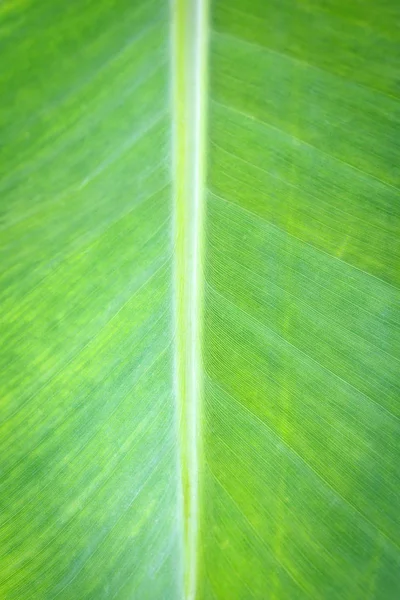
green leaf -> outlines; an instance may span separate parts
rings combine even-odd
[[[397,600],[400,595],[400,294],[400,94],[399,83],[400,5],[395,1],[327,0],[175,0],[170,6],[162,0],[7,0],[0,5],[0,134],[1,345],[0,354],[0,598],[7,600],[179,600]]]

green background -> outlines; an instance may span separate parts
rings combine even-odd
[[[376,3],[369,0],[212,0],[210,10],[206,215],[204,237],[204,391],[200,414],[202,434],[199,479],[198,599],[211,600],[396,600],[400,595],[400,334],[399,289],[400,271],[400,116],[399,89],[400,5],[394,0]],[[0,384],[0,598],[13,600],[102,599],[172,600],[183,595],[182,513],[179,468],[179,429],[174,391],[174,279],[170,6],[163,0],[15,0],[0,5],[0,242],[1,379]]]

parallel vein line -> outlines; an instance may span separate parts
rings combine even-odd
[[[294,238],[299,242],[312,248],[315,252],[323,254],[331,258],[332,259],[344,264],[351,268],[356,270],[371,278],[375,279],[386,286],[392,288],[398,292],[400,292],[399,288],[389,282],[382,279],[362,269],[351,264],[346,261],[323,250],[301,239],[262,217],[258,214],[228,199],[217,194],[209,189],[209,193],[217,199],[235,207],[240,211],[249,214],[253,219],[261,221],[267,226],[271,227],[290,237]]]
[[[334,377],[352,389],[361,396],[365,398],[395,420],[400,422],[400,418],[366,394],[344,379],[332,371],[327,367],[311,356],[289,341],[246,311],[225,296],[220,292],[214,288],[210,283],[205,284],[218,296],[224,301],[232,306],[236,310],[242,313],[249,319],[264,329],[269,331],[280,339],[294,350],[315,364],[321,369],[329,373]]]
[[[235,398],[207,373],[206,374],[211,383],[218,388],[236,404],[258,422],[276,439],[284,446],[296,457],[322,482],[339,498],[355,512],[370,526],[386,539],[396,550],[400,552],[400,546],[393,540],[375,524],[361,511],[338,491],[316,470],[291,446],[276,432],[265,422],[241,402]]]
[[[351,214],[319,197],[304,189],[273,173],[262,167],[251,162],[219,145],[219,144],[212,140],[209,142],[224,153],[232,157],[233,159],[243,163],[258,171],[263,173],[272,178],[304,194],[318,202],[323,204],[332,209],[336,210],[346,216],[361,222],[368,226],[376,228],[386,233],[393,234],[394,236],[394,233],[374,223],[367,221],[356,215]],[[229,177],[247,185],[251,185],[240,180],[229,173],[224,173]],[[332,214],[331,210],[326,212]]]
[[[70,358],[66,363],[49,378],[46,381],[36,392],[29,397],[10,415],[0,422],[0,426],[2,426],[16,416],[23,408],[26,405],[30,402],[40,393],[59,375],[85,351],[90,346],[95,342],[104,329],[110,325],[111,323],[131,300],[148,285],[151,280],[162,270],[171,259],[170,255],[146,280],[140,287],[136,289],[117,311],[114,314],[96,333],[88,342],[75,353]]]
[[[363,337],[359,334],[349,329],[331,317],[328,317],[319,310],[302,299],[302,298],[283,288],[274,282],[270,278],[266,278],[267,282],[284,293],[290,296],[304,306],[322,317],[326,322],[335,324],[338,328],[359,339],[377,351],[377,353],[381,352],[381,353],[398,362],[400,362],[400,358],[388,352],[371,341]],[[257,279],[263,279],[260,274],[230,257],[229,261],[239,268],[246,271]],[[213,248],[214,251],[224,257],[224,254],[215,245],[209,242],[209,246]],[[264,291],[263,286],[256,286],[257,291]],[[353,303],[359,310],[363,310],[362,307],[359,307]],[[328,289],[323,286],[319,286],[324,289]],[[219,270],[215,268],[217,272]]]
[[[213,28],[213,34],[221,38],[229,39],[266,52],[285,59],[295,63],[320,72],[336,79],[339,79],[347,83],[370,93],[374,93],[384,97],[395,103],[399,103],[400,99],[397,97],[386,92],[340,75],[329,70],[299,58],[267,46],[260,44],[256,42],[247,40],[234,34],[223,32]],[[242,13],[233,7],[230,8],[233,10]],[[253,18],[257,18],[254,14]]]
[[[214,98],[211,100],[215,104],[228,111],[230,111],[259,124],[269,129],[271,129],[297,142],[297,143],[305,145],[311,148],[315,151],[326,156],[335,161],[357,172],[364,177],[371,180],[379,183],[394,190],[400,194],[400,188],[388,182],[341,159],[334,155],[329,153],[314,145],[292,134],[277,126],[262,120],[252,115],[237,108],[232,105],[228,105]]]

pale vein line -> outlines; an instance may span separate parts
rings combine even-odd
[[[264,370],[262,374],[266,379],[274,384],[283,391],[288,393],[300,403],[303,401],[302,397],[296,392],[294,388],[281,385],[270,375]],[[344,433],[335,425],[319,413],[318,418],[322,420],[326,424],[327,430],[331,429],[346,439],[348,442],[353,443],[353,440],[350,434]],[[245,364],[249,365],[249,367],[254,368],[261,374],[261,369],[259,363],[252,362],[243,355],[241,359]],[[362,439],[359,439],[359,444],[365,449],[372,452],[376,457],[381,458],[381,456],[378,451],[370,449],[367,442]],[[220,336],[214,333],[213,335],[222,346],[224,342]],[[349,413],[345,407],[341,406],[342,412],[346,419]],[[391,472],[384,465],[382,468],[384,472],[391,476]],[[337,449],[341,448],[335,440],[334,446]],[[220,364],[223,364],[223,361],[219,360]],[[308,421],[313,422],[309,418]],[[342,418],[342,424],[344,421]],[[340,426],[340,419],[339,424]]]
[[[277,126],[262,120],[249,113],[248,113],[237,108],[232,105],[228,105],[214,98],[211,101],[225,110],[238,114],[269,129],[276,131],[280,134],[285,136],[301,144],[309,147],[315,151],[326,156],[335,161],[357,172],[365,178],[377,182],[398,192],[400,192],[400,188],[386,181],[343,160],[334,155],[329,153],[314,145],[292,134]],[[245,83],[231,76],[230,76],[242,85]]]
[[[11,185],[15,184],[24,174],[25,176],[36,170],[35,167],[39,167],[39,169],[55,158],[61,152],[68,148],[71,144],[77,140],[79,136],[75,135],[66,143],[62,143],[56,146],[58,150],[54,150],[55,147],[54,140],[44,146],[45,150],[50,145],[51,154],[42,151],[38,159],[29,160],[29,155],[27,156],[25,166],[15,169],[4,178],[0,189],[2,191],[9,189]],[[165,63],[160,63],[154,68],[149,69],[144,77],[139,77],[118,99],[119,104],[127,98],[143,84],[147,82]],[[99,110],[100,114],[99,118],[88,122],[95,125],[102,119],[103,119],[115,109],[114,104],[109,111]],[[82,114],[73,124],[75,129],[82,119]],[[152,62],[154,65],[154,59],[152,56]],[[86,87],[86,83],[82,88]],[[48,112],[53,112],[53,109]],[[116,59],[120,54],[119,52]],[[101,67],[100,72],[103,70]],[[96,73],[93,80],[97,75]]]
[[[60,595],[65,589],[71,585],[76,578],[82,571],[93,556],[99,550],[109,537],[123,517],[127,514],[137,498],[138,498],[160,466],[168,454],[164,451],[158,459],[148,475],[131,500],[126,508],[119,516],[110,529],[80,567],[77,572],[64,586],[61,590],[54,595],[52,600]]]
[[[236,567],[232,562],[227,552],[222,552],[220,555],[221,557],[227,564],[230,568],[232,572],[236,572]],[[248,597],[246,594],[246,600],[253,600],[254,596],[246,581],[241,577],[237,577],[237,579],[246,589],[248,593]],[[213,531],[212,538],[217,542],[217,547],[218,545],[217,537]],[[209,464],[205,460],[205,465],[210,472],[211,470]],[[207,561],[204,567],[209,577],[209,573],[207,567]],[[219,576],[220,571],[214,569]],[[213,594],[215,597],[215,593],[213,589]],[[225,488],[222,489],[226,492]]]
[[[375,320],[387,325],[398,328],[400,324],[398,322],[383,318],[377,313],[375,313],[361,305],[351,301],[349,298],[339,293],[317,281],[305,275],[298,270],[291,266],[287,265],[285,267],[300,277],[311,283],[312,285],[327,291],[341,300],[355,307],[360,311],[364,312],[372,316]],[[339,283],[344,285],[349,290],[356,290],[359,294],[360,290],[346,280],[339,280]],[[216,245],[208,241],[208,244],[217,252],[222,255],[224,254]],[[243,264],[232,258],[230,258],[237,266],[244,268]],[[368,293],[368,297],[378,301],[382,299]],[[286,292],[288,291],[279,286],[270,279],[267,279],[274,285]],[[257,274],[254,270],[246,267],[246,270],[253,274]],[[365,296],[365,292],[361,292],[361,294]],[[267,275],[262,273],[262,277]],[[219,240],[218,235],[215,239]],[[259,278],[261,275],[258,273]]]
[[[299,527],[305,537],[315,546],[317,546],[319,553],[321,550],[329,556],[333,563],[337,565],[339,564],[337,559],[327,547],[323,544],[314,540],[307,527],[305,528],[303,523],[297,519],[295,511],[290,511],[291,516],[296,522],[296,526]],[[242,452],[239,453],[233,448],[218,434],[217,438],[220,444],[226,448],[229,453],[245,466],[242,459],[243,459]],[[254,496],[253,499],[261,511],[266,509]],[[297,544],[293,542],[294,547],[301,553],[305,560],[309,561]],[[263,455],[261,458],[262,463],[266,465],[271,466],[268,462],[268,458]],[[211,384],[222,389],[208,374],[207,376]],[[253,469],[251,473],[257,477],[257,472]],[[272,467],[275,473],[277,473],[277,469]],[[250,451],[252,447],[246,444]],[[321,572],[320,568],[316,567],[319,572]],[[276,558],[277,561],[282,564],[280,560]],[[224,486],[221,486],[224,490]]]
[[[302,193],[318,202],[326,205],[331,209],[336,210],[346,216],[359,221],[371,227],[374,227],[384,232],[395,236],[395,233],[379,225],[366,220],[358,216],[345,211],[337,206],[323,199],[279,176],[258,165],[257,165],[234,153],[224,148],[219,144],[212,140],[211,139],[211,144],[221,151],[234,159],[247,165],[256,170],[261,172],[274,179]],[[251,184],[234,177],[232,174],[225,172],[225,175],[243,184],[250,186]],[[329,210],[327,210],[328,214],[334,214]],[[328,197],[333,199],[331,196],[327,195]]]
[[[246,311],[229,299],[207,282],[207,287],[209,287],[215,295],[219,296],[223,301],[231,305],[236,310],[242,313],[250,320],[262,328],[270,332],[307,359],[311,361],[321,369],[326,371],[359,394],[375,405],[393,419],[400,422],[400,418],[390,411],[385,407],[357,388],[352,384],[338,375],[327,367],[298,347],[289,341],[255,317]]]
[[[293,397],[301,402],[303,401],[302,397],[297,393],[294,388],[283,386],[280,384],[270,375],[264,370],[261,374],[269,381],[276,385],[279,389],[280,386],[284,392],[287,392],[293,396]],[[345,437],[347,441],[351,442],[351,438],[347,434],[343,434],[339,429],[325,418],[320,415],[320,418],[326,423],[328,428],[330,428],[334,430]],[[245,364],[254,369],[254,361],[252,362],[244,355],[240,358]],[[224,344],[224,342],[220,336],[214,333],[214,337],[217,339],[220,344]],[[255,368],[258,373],[261,373],[261,368],[260,364],[256,362]],[[348,411],[342,406],[342,411],[344,415],[348,416]],[[364,448],[368,445],[364,441],[360,439],[360,443]],[[391,473],[384,466],[383,469],[386,473]],[[219,359],[219,364],[224,364],[224,360]],[[378,452],[372,451],[375,456],[379,456]],[[335,440],[335,446],[338,450],[339,447]]]
[[[170,341],[157,355],[151,363],[138,378],[132,387],[127,392],[123,398],[118,402],[112,411],[105,419],[98,429],[91,435],[85,443],[67,464],[63,465],[47,483],[18,511],[13,514],[1,525],[0,530],[4,528],[7,523],[13,520],[13,518],[22,512],[43,492],[61,472],[68,468],[86,448],[97,436],[101,431],[104,426],[108,424],[110,419],[134,390],[135,390],[145,376],[150,373],[160,359],[168,350],[172,343]],[[130,445],[126,453],[119,458],[111,471],[94,489],[89,495],[85,504],[81,511],[89,505],[92,499],[104,486],[115,472],[117,468],[131,450],[134,445]],[[68,526],[74,519],[78,513],[74,513],[62,529]],[[58,536],[59,532],[39,551],[41,552]],[[144,434],[135,439],[136,445],[143,437]],[[35,560],[33,555],[32,559],[24,563],[24,566]],[[155,404],[156,408],[160,408],[164,405],[161,402],[160,407]],[[153,419],[149,420],[153,423]],[[6,551],[1,556],[7,553]]]
[[[264,427],[267,431],[294,455],[298,459],[327,487],[365,521],[369,525],[381,535],[398,551],[400,551],[400,546],[393,540],[353,504],[336,489],[316,470],[289,444],[270,426],[224,388],[206,372],[207,377],[215,387],[216,387],[228,397],[245,412]]]
[[[391,42],[394,41],[390,36],[387,31],[381,30],[371,26],[371,23],[367,20],[359,20],[356,15],[352,16],[351,14],[341,14],[340,24],[342,20],[356,29],[360,26],[378,37],[384,35],[385,39]],[[314,3],[313,8],[314,14],[319,13],[325,17],[332,18],[332,12],[327,8],[319,3],[318,4]],[[257,21],[264,21],[264,18],[251,12],[249,16]],[[245,14],[239,9],[233,6],[229,6],[229,10],[232,10],[242,16]],[[390,99],[391,98],[399,99],[397,97],[389,94]],[[376,21],[373,25],[377,25]]]
[[[171,556],[174,549],[174,545],[176,545],[176,540],[172,537],[169,542],[167,546],[167,553],[163,557],[159,563],[155,572],[158,574],[164,567],[167,561]],[[133,588],[130,588],[130,592],[133,594],[137,594],[137,588],[143,583],[145,579],[148,575],[148,572],[143,568],[143,572],[138,581],[136,581]],[[122,589],[130,583],[130,580],[123,579],[121,585],[119,585],[115,592],[110,600],[113,600],[118,597]],[[154,530],[160,531],[156,520]],[[159,503],[163,506],[164,502],[162,501]],[[164,499],[165,495],[162,497],[164,501]]]
[[[112,166],[127,153],[133,149],[142,139],[161,123],[164,118],[166,117],[167,113],[163,111],[156,115],[155,119],[151,121],[150,125],[143,129],[133,135],[106,159],[100,163],[79,183],[75,183],[65,190],[56,195],[48,201],[40,202],[35,210],[29,211],[20,217],[9,222],[0,228],[0,231],[6,231],[15,225],[20,223],[55,205],[65,200],[70,196],[81,192],[84,188],[98,177],[105,171]],[[163,163],[161,162],[156,168]]]
[[[262,187],[263,182],[257,181],[254,183],[247,182],[233,175],[227,171],[221,168],[221,174],[237,184],[239,183],[257,193],[262,197],[266,197],[266,191]],[[334,233],[343,235],[343,224],[335,218],[333,221],[333,225],[328,223],[326,220],[319,220],[314,214],[309,219],[313,221],[324,228],[329,230]],[[348,233],[346,234],[348,238],[362,244],[364,240],[353,233]],[[270,174],[272,178],[298,190],[303,191],[280,178]],[[307,193],[303,194],[310,197],[318,201],[320,205],[328,203]],[[332,211],[324,209],[326,215],[333,216]],[[253,165],[254,168],[261,170],[263,169]],[[295,204],[294,206],[295,210],[297,207]]]
[[[138,293],[144,289],[147,285],[166,265],[171,259],[170,255],[143,283],[140,287],[136,289],[117,311],[96,333],[88,342],[75,353],[70,358],[65,364],[48,379],[46,381],[40,388],[29,397],[11,414],[0,422],[0,426],[2,426],[16,416],[24,406],[30,402],[41,392],[61,373],[74,361],[79,357],[82,352],[95,342],[98,337],[105,328],[108,327],[124,308]],[[150,266],[154,268],[154,263]]]
[[[302,298],[283,288],[267,277],[235,260],[234,258],[230,257],[229,260],[237,267],[246,271],[250,274],[258,279],[262,279],[264,283],[267,282],[279,290],[293,298],[306,308],[309,309],[322,317],[326,322],[335,324],[338,328],[355,337],[360,339],[361,341],[375,349],[377,353],[381,352],[393,360],[400,362],[400,358],[388,352],[371,341],[356,332],[349,329],[333,318],[328,316],[304,300]],[[217,247],[210,242],[208,242],[209,246],[218,254],[225,258],[224,253]],[[255,286],[255,291],[265,292],[265,286]],[[331,292],[328,288],[317,284],[318,286]],[[368,311],[363,311],[371,315],[377,319],[377,317]],[[360,310],[364,310],[363,308],[351,303]],[[217,273],[221,270],[214,266],[214,268]],[[299,274],[295,269],[291,269],[296,273]]]
[[[89,75],[87,79],[72,88],[59,100],[42,106],[40,110],[30,116],[29,120],[25,122],[24,127],[30,126],[44,114],[52,113],[61,107],[68,101],[72,100],[81,92],[87,88],[101,75],[116,63],[126,52],[130,50],[140,41],[159,26],[161,20],[157,18],[145,27],[126,41],[120,49],[97,68]],[[17,130],[15,137],[19,134],[21,130]],[[107,34],[110,35],[110,30]],[[143,8],[143,4],[140,8]]]
[[[63,266],[66,261],[70,260],[82,250],[89,250],[105,235],[116,225],[132,214],[138,209],[144,207],[146,203],[162,192],[171,184],[167,183],[152,193],[151,195],[141,199],[132,207],[130,207],[115,219],[108,223],[106,227],[103,229],[87,243],[76,245],[73,250],[60,259],[53,270],[49,271],[26,293],[21,302],[13,305],[12,309],[19,308],[27,303],[27,302],[37,289],[47,280],[55,276]],[[150,238],[143,242],[143,247],[159,233],[162,228],[160,227],[151,234]],[[6,312],[3,318],[7,315],[12,315],[13,311]],[[162,225],[164,226],[169,219],[168,217]],[[49,264],[48,262],[44,269]]]
[[[342,259],[331,254],[317,247],[312,244],[301,239],[269,221],[260,215],[244,207],[243,206],[217,194],[209,189],[209,193],[217,199],[224,202],[229,205],[235,207],[240,211],[247,213],[254,219],[261,221],[265,226],[273,228],[290,237],[294,238],[299,242],[312,248],[315,252],[323,254],[334,260],[336,260],[344,264],[348,267],[357,271],[380,282],[380,283],[393,289],[397,292],[400,292],[400,289],[394,285],[366,271],[347,262]]]
[[[22,563],[24,568],[30,564],[50,546],[51,546],[54,541],[58,539],[61,533],[67,529],[72,522],[74,522],[77,517],[82,514],[85,509],[95,500],[97,495],[107,484],[115,473],[119,466],[139,443],[144,439],[154,421],[154,418],[149,418],[148,421],[149,427],[142,432],[138,437],[134,439],[127,449],[125,453],[120,456],[111,470],[107,475],[105,479],[100,482],[92,491],[88,496],[85,503],[81,509],[73,514],[68,520],[45,544],[39,551],[32,555],[29,559]],[[1,581],[3,585],[15,575],[12,572],[10,575]],[[163,452],[160,461],[166,456]],[[151,472],[149,476],[151,478]],[[162,404],[160,406],[162,409]]]
[[[169,309],[165,309],[162,313],[154,322],[154,314],[145,322],[140,325],[144,326],[151,322],[151,326],[137,342],[141,342],[147,336],[149,336],[169,311]],[[52,427],[39,441],[35,446],[29,449],[30,456],[47,441],[57,434],[57,427]],[[82,400],[64,413],[62,421],[64,425],[75,412],[80,409],[87,399],[86,395]],[[6,477],[12,473],[19,464],[26,460],[26,455],[22,455],[10,468],[2,473],[2,479],[6,481]],[[115,411],[124,400],[140,380],[134,384],[132,389],[129,389],[126,395],[122,396],[122,399],[116,404],[114,408],[107,416],[107,420],[111,418]],[[25,508],[38,494],[35,494],[21,509],[14,513],[5,521],[0,526],[0,531],[6,523]],[[91,436],[80,449],[78,447],[78,455],[89,442],[93,436]],[[108,422],[104,421],[100,427],[93,435],[97,435],[98,431]],[[56,471],[55,476],[66,467],[64,466],[58,471]],[[51,462],[49,460],[48,467],[45,473],[48,473]],[[35,474],[38,469],[30,472],[31,476]],[[48,484],[40,488],[39,493],[48,485]],[[41,426],[42,421],[38,421],[37,427]],[[134,351],[135,345],[132,349]],[[51,478],[49,483],[53,480]],[[128,302],[133,298],[131,297]],[[145,372],[149,370],[147,368]]]
[[[209,463],[207,463],[208,470],[212,477],[223,491],[228,497],[239,513],[243,518],[254,535],[254,536],[270,553],[272,558],[286,573],[293,582],[308,595],[309,595],[308,591],[297,581],[295,577],[274,553],[270,545],[265,542],[245,513],[233,498],[231,494],[213,471]],[[220,438],[218,439],[232,452],[231,448]]]
[[[378,94],[395,103],[399,103],[400,99],[397,97],[386,92],[340,75],[324,68],[299,58],[256,42],[247,40],[234,34],[223,32],[213,28],[213,35],[230,40],[235,41],[266,52],[306,67],[323,73],[327,75],[343,81],[350,85],[352,85],[370,93]],[[255,15],[251,15],[257,19],[259,18]],[[231,9],[237,10],[230,6]]]

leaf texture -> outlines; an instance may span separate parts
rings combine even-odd
[[[171,122],[169,96],[169,13],[162,1],[133,2],[50,2],[5,3],[0,7],[2,27],[2,111],[2,246],[1,311],[2,315],[0,460],[1,464],[0,597],[10,599],[179,598],[182,580],[175,404],[173,391],[172,286]]]
[[[170,5],[160,0],[16,0],[0,4],[0,44],[3,68],[0,73],[0,253],[1,367],[0,390],[0,597],[9,600],[175,600],[397,600],[400,594],[400,379],[400,171],[399,6],[396,1],[290,0],[177,0]],[[193,34],[199,14],[208,15],[207,31]],[[207,73],[199,75],[198,53],[207,61]]]
[[[392,2],[378,8],[371,3],[264,1],[223,1],[213,2],[211,32],[205,312],[204,491],[202,532],[204,571],[202,598],[350,598],[396,598],[399,593],[399,291],[399,176],[395,156],[399,156],[399,107],[397,74],[393,66],[398,45],[398,7]]]

